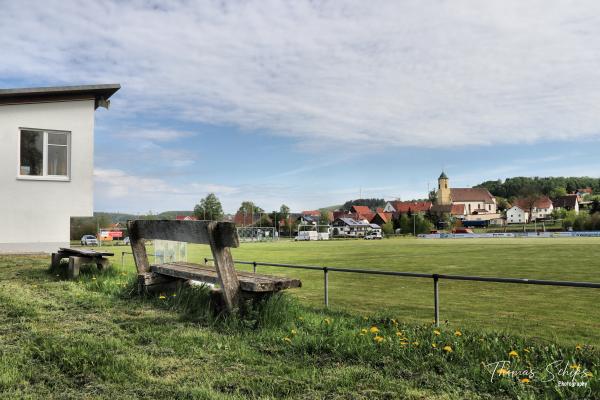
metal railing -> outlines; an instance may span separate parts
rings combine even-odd
[[[435,327],[439,326],[439,283],[440,279],[467,281],[507,283],[537,285],[569,287],[590,288],[600,289],[600,283],[586,282],[542,280],[518,278],[507,278],[454,275],[421,273],[371,270],[363,269],[344,268],[319,266],[299,265],[242,261],[233,261],[237,264],[248,265],[252,265],[255,274],[258,266],[262,266],[323,271],[324,287],[324,303],[325,307],[329,307],[329,272],[353,273],[360,274],[392,276],[398,277],[427,278],[433,280],[434,296],[434,313]],[[204,258],[205,265],[214,259]]]
[[[561,281],[515,278],[487,277],[456,275],[404,272],[347,268],[305,265],[299,265],[250,261],[234,261],[235,264],[246,265],[251,265],[255,274],[258,266],[277,267],[282,268],[310,270],[323,272],[324,292],[324,303],[325,307],[329,307],[329,272],[353,273],[360,274],[432,279],[433,280],[434,302],[434,314],[435,326],[439,326],[440,317],[439,316],[439,283],[440,279],[466,281],[506,283],[549,286],[591,288],[600,289],[600,283],[588,282]],[[133,254],[130,252],[122,252],[121,257],[123,267],[125,254]],[[204,263],[207,264],[214,259],[204,257]]]

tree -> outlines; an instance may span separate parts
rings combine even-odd
[[[243,201],[240,206],[238,210],[238,212],[242,213],[246,213],[247,215],[251,215],[257,213],[264,213],[263,209],[257,206],[251,201]]]
[[[319,223],[321,225],[329,225],[330,223],[329,211],[325,210],[324,210],[320,212]]]
[[[527,186],[522,189],[521,194],[521,200],[523,205],[529,213],[529,223],[533,218],[533,210],[536,204],[541,197],[541,195],[535,188],[531,186]]]
[[[222,206],[219,200],[214,193],[210,193],[197,204],[194,208],[194,214],[198,219],[205,220],[219,220],[223,218],[223,211]]]
[[[507,199],[499,196],[496,196],[497,206],[498,211],[501,212],[502,212],[510,208],[511,208],[511,204],[509,203]]]
[[[290,212],[290,208],[287,205],[283,204],[280,206],[279,213],[282,218],[287,218]]]
[[[392,221],[391,220],[382,225],[382,230],[384,234],[389,235],[394,233],[394,225]]]

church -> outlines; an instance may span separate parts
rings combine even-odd
[[[431,209],[432,213],[440,215],[446,213],[459,218],[469,220],[488,220],[498,217],[496,200],[486,188],[450,188],[449,179],[445,172],[442,172],[438,179],[438,187],[434,204]]]

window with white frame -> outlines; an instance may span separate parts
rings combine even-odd
[[[70,132],[32,129],[26,129],[24,128],[20,130],[19,177],[62,178],[69,178],[70,172],[69,164],[70,154]]]

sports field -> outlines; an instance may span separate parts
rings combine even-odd
[[[293,242],[285,240],[269,243],[243,243],[240,248],[232,249],[235,260],[371,269],[377,270],[538,279],[600,282],[600,238],[530,239],[484,239],[428,240],[408,238],[396,238],[377,241],[353,240],[310,242]],[[508,330],[513,333],[546,338],[568,343],[584,342],[600,344],[600,289],[576,288],[441,280],[440,285],[440,318],[453,326],[468,326],[498,330]],[[329,272],[330,308],[358,312],[366,315],[389,311],[408,321],[431,322],[433,315],[433,284],[431,279],[405,278]],[[303,288],[291,291],[304,302],[321,308],[323,304],[323,273],[319,271],[259,267],[258,272],[286,275],[302,278]],[[208,246],[190,245],[188,261],[199,262],[205,257],[210,257]],[[133,262],[130,255],[125,255],[126,271],[133,271]],[[131,251],[123,246],[113,248],[119,264],[121,251]]]

